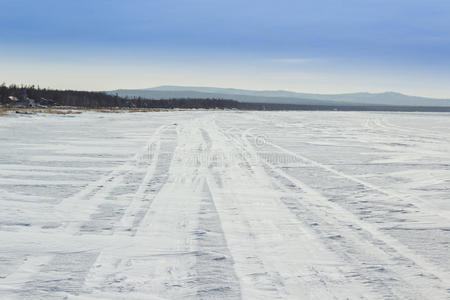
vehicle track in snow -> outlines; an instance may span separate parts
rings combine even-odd
[[[301,210],[296,206],[296,211],[303,211],[302,216],[308,217],[311,224],[320,228],[320,224],[327,224],[333,218],[314,220],[313,216],[319,215],[320,210],[328,206],[336,209],[335,216],[341,216],[353,221],[346,224],[333,223],[329,225],[328,231],[324,237],[324,242],[329,236],[335,245],[343,244],[340,248],[331,247],[334,252],[349,258],[348,265],[359,268],[350,272],[358,275],[369,286],[382,297],[399,297],[409,294],[411,298],[420,298],[430,294],[442,297],[448,296],[448,273],[437,265],[432,264],[389,236],[355,216],[332,201],[330,201],[297,179],[289,175],[280,168],[276,168],[268,162],[263,162],[268,168],[268,172],[273,179],[281,178],[288,181],[287,187],[295,186],[299,189],[308,191],[298,203],[302,205]],[[319,206],[319,211],[305,210],[305,206],[308,202],[308,198],[313,198],[315,202],[320,199],[324,205]],[[267,141],[267,144],[304,161],[311,164],[311,161]],[[422,282],[419,289],[414,291],[415,286],[408,287],[408,280],[413,277],[416,285]],[[366,255],[363,251],[382,252],[379,257],[374,258]],[[338,174],[347,179],[349,178],[361,184],[360,180],[339,172]],[[372,245],[372,250],[360,243],[365,240]],[[430,285],[436,287],[434,294],[429,290]],[[364,182],[364,184],[379,192],[379,188],[374,189],[372,185]],[[331,168],[318,164],[314,164],[328,170]],[[253,161],[264,161],[264,156],[259,159],[253,159]],[[249,147],[240,146],[240,148],[252,151]],[[295,199],[295,194],[283,200],[290,199]],[[427,291],[421,297],[419,291]],[[249,153],[248,158],[257,154]],[[386,262],[386,254],[391,258]],[[344,245],[350,240],[351,245]],[[402,282],[402,284],[396,284],[395,281]],[[315,203],[312,207],[317,208]],[[248,134],[244,133],[243,138]],[[238,139],[233,139],[239,143]]]
[[[262,158],[258,161],[263,161],[273,178],[282,178],[286,181],[285,185],[290,188],[294,186],[309,193],[313,199],[320,199],[326,206],[337,209],[334,215],[344,217],[352,222],[339,226],[335,224],[331,225],[333,229],[349,227],[358,232],[365,230],[364,234],[353,240],[360,241],[365,239],[391,256],[391,262],[379,261],[378,266],[385,266],[379,269],[374,266],[374,270],[385,272],[390,268],[394,269],[395,276],[387,275],[384,283],[380,280],[381,286],[391,288],[396,285],[388,283],[396,276],[400,276],[396,280],[403,280],[403,284],[397,285],[402,288],[391,295],[399,297],[408,293],[408,290],[414,290],[414,285],[405,291],[404,287],[408,285],[408,278],[414,278],[415,285],[422,281],[419,289],[409,296],[411,297],[420,298],[433,293],[428,291],[420,297],[413,295],[418,295],[420,290],[426,290],[431,286],[437,287],[436,294],[439,298],[448,296],[449,288],[449,277],[446,265],[440,265],[439,261],[431,262],[426,257],[426,253],[419,253],[420,255],[410,249],[394,238],[389,236],[389,228],[380,228],[376,225],[383,216],[379,216],[373,221],[357,211],[348,210],[348,206],[341,206],[345,197],[354,197],[355,192],[341,195],[338,199],[326,198],[317,190],[312,189],[293,175],[289,175],[283,167],[277,167]],[[309,165],[320,168],[361,185],[368,189],[379,193],[371,196],[370,193],[359,197],[366,200],[362,204],[373,210],[376,206],[377,199],[383,195],[390,196],[387,200],[393,202],[392,197],[405,203],[403,208],[393,207],[394,203],[389,204],[385,203],[388,207],[383,207],[386,211],[394,214],[398,212],[402,214],[406,213],[411,214],[431,213],[435,223],[437,216],[445,217],[438,223],[446,229],[448,214],[438,212],[427,206],[419,206],[421,210],[405,211],[416,205],[421,205],[422,201],[417,204],[417,200],[411,204],[410,200],[390,191],[386,190],[347,174],[337,171],[330,167],[307,158],[298,153],[294,153],[267,140],[264,146],[270,146],[290,155]],[[335,237],[340,240],[349,235],[343,234],[332,234],[333,230],[328,236]],[[325,219],[321,221],[311,221],[318,229]],[[318,214],[313,211],[309,212],[302,215],[310,217]],[[352,261],[359,262],[365,260],[361,257],[356,256]],[[343,249],[358,249],[357,244],[352,247],[344,247]],[[333,190],[331,194],[324,192],[331,197],[337,195]],[[345,253],[342,249],[340,251],[333,249],[338,253]],[[299,204],[304,204],[308,201],[298,201]],[[384,222],[390,220],[384,215]],[[381,291],[382,289],[379,285],[376,290]],[[355,274],[364,274],[364,272],[355,272]],[[368,278],[377,278],[375,274]],[[403,269],[399,266],[405,262]],[[367,251],[366,247],[359,251]],[[403,220],[399,219],[400,224],[403,224]],[[243,133],[244,137],[249,134]],[[357,198],[351,201],[358,201]],[[328,217],[328,222],[332,219]],[[299,174],[298,170],[295,174]]]
[[[61,232],[68,235],[99,234],[113,234],[114,225],[120,221],[124,210],[124,204],[116,197],[117,189],[120,185],[127,185],[125,181],[127,176],[134,178],[140,178],[139,170],[149,164],[147,171],[135,195],[136,199],[142,197],[142,187],[147,188],[148,182],[153,174],[149,172],[157,164],[160,153],[160,133],[165,131],[166,126],[161,126],[155,132],[146,145],[140,149],[131,160],[121,165],[110,173],[84,189],[72,197],[64,200],[55,208],[59,214],[74,217],[73,221],[68,222]],[[52,256],[22,288],[21,296],[33,298],[35,294],[48,298],[53,297],[58,298],[65,294],[77,294],[81,292],[85,283],[84,280],[102,252],[98,250],[92,250],[77,252],[73,252],[69,250],[64,253],[58,253]],[[140,206],[132,217],[134,218],[131,227],[126,227],[125,231],[133,232],[133,225],[137,226],[139,220]],[[146,161],[145,155],[148,160],[152,149],[152,161]],[[125,211],[125,217],[129,217],[130,210]],[[71,211],[78,211],[76,215],[71,214]],[[128,207],[132,206],[135,202],[131,201]]]
[[[185,158],[188,154],[209,152],[211,141],[206,131],[200,127],[198,122],[193,121],[180,125],[177,129],[179,137],[171,165],[164,168],[166,178],[165,183],[154,197],[139,226],[133,235],[135,239],[134,246],[122,255],[118,255],[119,244],[102,252],[87,277],[83,293],[99,296],[120,292],[125,292],[138,298],[144,297],[139,293],[135,293],[135,289],[149,292],[156,297],[169,298],[217,299],[240,299],[239,283],[233,269],[233,259],[230,255],[207,181],[208,166],[201,160],[192,160]],[[146,275],[138,277],[133,274],[142,270],[146,268]],[[123,231],[115,233],[123,236]]]
[[[11,223],[12,217],[0,214],[0,238],[9,242],[0,246],[0,298],[17,299],[344,299],[444,299],[450,297],[449,215],[443,201],[428,201],[438,195],[432,184],[446,185],[445,152],[438,149],[446,140],[439,141],[440,131],[448,121],[441,119],[415,133],[411,122],[417,119],[433,120],[427,115],[405,115],[393,124],[394,116],[382,113],[292,112],[243,112],[193,111],[107,116],[103,114],[82,115],[71,119],[71,126],[80,126],[79,120],[93,120],[108,135],[102,141],[108,148],[93,148],[99,135],[70,129],[78,135],[65,150],[58,144],[58,165],[47,165],[39,161],[49,158],[39,154],[27,160],[39,166],[38,172],[29,175],[28,187],[48,183],[48,196],[53,186],[63,190],[70,186],[54,175],[80,169],[72,161],[79,161],[93,172],[97,166],[102,166],[92,181],[82,185],[74,195],[50,201],[50,197],[22,194],[12,189],[28,167],[15,163],[0,172],[0,178],[7,179],[0,188],[0,203],[11,205],[7,210],[30,218]],[[413,168],[435,171],[427,184]],[[404,181],[414,188],[400,189],[394,180]],[[429,190],[413,193],[421,182]],[[122,150],[108,139],[124,142]],[[84,147],[99,157],[79,152]],[[84,182],[80,175],[70,188]],[[36,149],[47,147],[34,140]],[[416,176],[410,183],[405,176]],[[148,128],[134,128],[145,123]],[[61,120],[61,127],[70,124]],[[431,140],[424,135],[432,133]],[[68,191],[58,191],[63,196]]]

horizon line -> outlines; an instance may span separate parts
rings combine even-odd
[[[101,89],[87,89],[67,88],[63,88],[53,87],[49,86],[43,87],[39,84],[11,83],[7,83],[3,81],[0,85],[4,85],[8,86],[13,85],[26,87],[31,86],[37,87],[41,89],[71,90],[76,91],[99,92],[111,92],[119,90],[149,90],[162,87],[201,88],[212,88],[221,89],[249,91],[254,92],[285,92],[301,94],[332,96],[346,95],[367,94],[372,95],[395,94],[410,97],[414,97],[438,100],[450,101],[450,97],[446,98],[421,95],[412,95],[412,94],[393,91],[374,92],[364,91],[351,92],[333,93],[307,92],[285,89],[257,89],[245,88],[223,87],[213,86],[191,85],[180,85],[168,84],[158,85],[150,87],[140,88],[129,88]],[[203,91],[196,91],[199,92],[208,93]],[[178,90],[181,92],[182,90]]]

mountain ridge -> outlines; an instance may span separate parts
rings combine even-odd
[[[117,94],[124,97],[138,97],[156,99],[181,98],[221,98],[253,103],[259,102],[264,103],[272,103],[314,105],[383,105],[406,106],[429,106],[450,107],[450,99],[429,98],[425,97],[407,95],[400,93],[390,91],[381,93],[374,93],[364,92],[337,94],[322,94],[304,93],[281,90],[250,90],[230,88],[205,87],[197,86],[186,86],[164,85],[151,88],[137,89],[119,89],[106,92],[112,94]]]

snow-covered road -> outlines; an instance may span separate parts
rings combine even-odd
[[[0,299],[361,299],[450,299],[450,114],[432,113],[290,112],[175,111],[147,113],[85,113],[78,115],[25,115],[0,117]]]

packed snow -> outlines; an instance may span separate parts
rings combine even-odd
[[[450,299],[450,114],[426,113],[177,111],[140,113],[109,113],[87,112],[77,115],[11,115],[0,117],[0,299]]]

